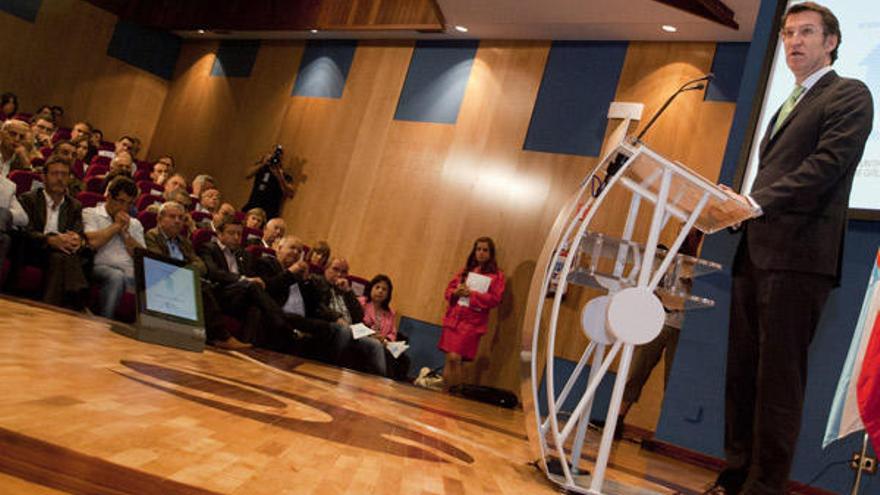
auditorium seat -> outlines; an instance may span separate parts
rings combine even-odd
[[[144,171],[148,173],[149,174],[152,170],[153,167],[152,164],[146,161],[142,160],[135,160],[136,170],[137,171]]]
[[[32,114],[28,113],[17,113],[14,118],[17,120],[21,120],[29,123],[31,118],[32,118]]]
[[[99,152],[100,151],[114,151],[115,147],[114,143],[106,141],[101,141],[98,147]]]
[[[348,275],[347,278],[352,289],[354,293],[358,296],[363,296],[366,286],[369,284],[369,280],[355,275]]]
[[[246,244],[250,241],[262,239],[263,235],[262,230],[247,227],[243,227],[242,236],[242,244]]]
[[[145,210],[138,213],[137,218],[142,225],[145,232],[153,228],[157,225],[157,213],[152,211]]]
[[[45,158],[47,158],[51,155],[53,150],[52,147],[43,147],[39,150],[41,155]]]
[[[84,191],[77,194],[76,199],[82,204],[83,208],[95,207],[100,202],[104,201],[104,196],[99,193],[88,191]]]
[[[199,228],[194,231],[191,236],[191,240],[194,248],[197,253],[199,252],[201,248],[206,242],[210,242],[212,239],[216,237],[216,233],[212,229],[208,228]]]
[[[212,214],[207,212],[199,211],[193,211],[189,214],[193,220],[195,224],[198,224],[205,221],[212,221]]]
[[[109,167],[111,160],[109,157],[103,156],[95,155],[92,160],[91,165],[96,166],[96,165],[105,166],[109,171]]]
[[[152,204],[157,204],[161,205],[163,201],[162,196],[156,196],[149,194],[143,193],[138,196],[135,203],[135,206],[138,212],[142,212]]]
[[[53,144],[63,140],[69,140],[71,135],[71,129],[67,128],[59,128],[55,133],[52,138],[52,142]]]
[[[92,163],[87,169],[85,173],[85,177],[96,176],[101,176],[106,175],[109,171],[109,165],[98,164]]]
[[[85,177],[85,185],[86,191],[95,192],[93,193],[103,194],[103,190],[104,176],[93,175]]]
[[[150,171],[141,170],[137,170],[134,175],[134,180],[137,181],[152,181],[152,179],[150,175]]]
[[[246,217],[245,213],[240,211],[236,211],[234,215],[235,219],[239,222],[244,223]]]
[[[71,167],[71,174],[79,180],[83,180],[85,175],[85,165],[83,161],[76,159]]]
[[[11,288],[14,293],[34,298],[39,298],[42,292],[43,286],[43,280],[44,274],[42,269],[38,267],[29,265],[25,265],[17,268]]]
[[[265,256],[273,257],[277,256],[275,250],[265,247],[261,245],[250,245],[245,248],[248,253],[257,258]]]
[[[162,196],[164,192],[164,188],[160,185],[150,180],[137,180],[137,186],[141,194],[150,194],[154,196]]]
[[[9,173],[8,178],[16,184],[16,194],[20,195],[31,190],[34,182],[41,182],[42,177],[39,173],[26,170],[14,170]]]

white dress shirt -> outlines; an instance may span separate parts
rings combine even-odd
[[[46,221],[43,233],[45,234],[52,233],[60,233],[58,229],[59,214],[61,205],[66,201],[66,197],[63,195],[61,201],[56,205],[51,198],[43,188],[43,192],[47,207],[47,214]]]
[[[226,246],[221,242],[217,239],[216,243],[220,248],[225,258],[228,267],[230,272],[235,274],[240,275],[240,270],[236,259],[234,254],[231,249]]]
[[[134,277],[134,263],[126,248],[125,243],[120,234],[116,234],[105,244],[98,249],[94,258],[95,265],[108,265],[123,270],[127,276]],[[105,203],[99,203],[96,207],[86,208],[82,213],[85,233],[92,232],[105,229],[113,224],[114,220],[107,212]],[[135,218],[131,218],[128,227],[128,232],[141,248],[145,246],[143,225]]]
[[[5,177],[0,177],[0,208],[5,208],[9,210],[12,216],[12,225],[19,227],[23,227],[27,225],[29,220],[27,214],[22,207],[16,196],[16,185],[12,181]]]

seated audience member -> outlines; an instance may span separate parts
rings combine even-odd
[[[240,220],[232,216],[227,216],[216,225],[217,239],[213,242],[204,243],[199,253],[207,269],[207,277],[214,285],[215,296],[223,303],[224,313],[243,320],[245,339],[259,345],[276,340],[276,335],[285,331],[285,322],[281,309],[265,291],[265,282],[259,277],[254,275],[254,258],[241,247],[242,226]]]
[[[255,271],[265,282],[267,292],[282,309],[288,323],[296,330],[310,337],[305,348],[300,349],[306,356],[324,361],[332,364],[341,365],[344,354],[353,341],[351,332],[349,328],[334,321],[306,316],[308,307],[317,307],[316,295],[308,275],[308,265],[303,260],[304,247],[302,241],[294,236],[286,236],[278,240],[277,257],[261,257],[255,260]],[[274,343],[273,347],[282,350],[288,350],[292,342],[281,333],[281,341]]]
[[[263,238],[258,240],[254,239],[249,242],[251,244],[259,244],[266,248],[276,249],[275,243],[286,235],[286,224],[283,218],[273,218],[266,223],[266,227],[263,230]]]
[[[106,150],[101,150],[98,152],[98,156],[104,156],[108,157],[112,159],[118,154],[124,151],[130,153],[135,141],[133,137],[129,136],[123,136],[117,140],[114,144],[114,151]]]
[[[151,180],[155,183],[164,186],[165,183],[169,178],[173,172],[173,166],[170,157],[161,157],[158,161],[154,163],[150,176]],[[185,180],[183,187],[185,190]]]
[[[217,211],[213,215],[211,219],[204,221],[196,225],[200,228],[210,228],[216,231],[216,227],[225,217],[234,217],[236,212],[233,206],[229,203],[223,203]]]
[[[56,105],[52,105],[50,108],[52,113],[53,121],[56,125],[56,127],[63,125],[64,110],[62,106]]]
[[[27,229],[28,243],[26,251],[29,260],[45,268],[45,286],[44,301],[51,304],[69,307],[76,310],[83,309],[84,291],[89,287],[83,269],[82,249],[85,245],[82,217],[82,206],[77,200],[67,194],[67,183],[70,173],[70,163],[59,157],[50,157],[45,165],[45,186],[21,195],[20,201],[30,220]]]
[[[202,189],[198,197],[199,201],[196,211],[199,211],[214,214],[218,211],[222,203],[220,190],[213,188],[209,188],[207,189]]]
[[[179,189],[185,192],[187,188],[187,182],[185,177],[181,174],[173,174],[163,183],[164,189],[166,194],[174,190]]]
[[[30,161],[25,147],[25,143],[28,138],[29,129],[27,124],[22,121],[14,119],[9,119],[0,126],[0,177],[7,177],[12,170],[31,170]]]
[[[136,167],[131,153],[127,151],[119,151],[111,160],[109,167],[109,172],[119,171],[125,173],[127,176],[132,177]]]
[[[307,315],[334,322],[349,328],[353,323],[361,323],[363,319],[363,310],[352,289],[347,278],[349,271],[348,262],[342,258],[333,258],[322,275],[316,274],[309,279],[314,286],[317,304],[307,308]],[[369,338],[361,338],[353,342],[352,347],[356,359],[350,363],[356,368],[382,376],[386,375],[385,348],[378,340]]]
[[[10,233],[13,228],[25,228],[28,224],[28,217],[18,200],[16,196],[16,185],[10,180],[4,177],[0,177],[0,269],[2,269],[5,260],[9,251],[11,244],[11,238]]]
[[[40,117],[54,121],[55,116],[50,105],[43,105],[39,107],[36,110],[33,115],[36,117]]]
[[[312,249],[309,251],[308,262],[312,271],[318,273],[322,272],[327,268],[327,264],[330,258],[331,250],[330,245],[325,241],[318,241]]]
[[[245,226],[253,229],[262,230],[263,226],[266,222],[266,212],[261,208],[253,208],[247,211],[245,219]]]
[[[84,165],[87,164],[86,159],[88,155],[89,149],[89,140],[88,136],[80,135],[75,138],[71,138],[70,142],[74,147],[75,150],[74,155],[74,159],[79,161],[83,163]],[[84,174],[86,170],[84,166],[83,172]]]
[[[60,140],[53,145],[51,155],[54,156],[59,156],[70,162],[72,164],[76,158],[76,148],[70,141],[66,140]]]
[[[376,339],[384,345],[388,341],[397,341],[396,314],[390,307],[393,291],[393,285],[388,275],[380,274],[373,277],[365,288],[364,295],[357,298],[364,312],[363,324],[373,329],[376,333],[369,337]],[[389,377],[399,380],[406,380],[410,362],[408,356],[404,353],[395,358],[389,351],[386,356]]]
[[[197,198],[198,198],[203,190],[212,188],[216,188],[216,182],[212,176],[205,174],[200,174],[195,177],[192,182],[192,195]]]
[[[35,148],[38,150],[45,147],[52,147],[52,137],[55,131],[55,124],[52,117],[46,117],[42,115],[36,115],[31,120],[31,131],[33,135],[33,140]]]
[[[129,150],[133,158],[137,158],[140,154],[142,142],[137,136],[132,136],[132,144]]]
[[[72,142],[77,139],[81,137],[88,139],[91,133],[92,125],[84,121],[80,121],[75,123],[71,129],[69,140]]]
[[[89,139],[90,146],[97,150],[100,146],[103,139],[103,133],[100,129],[92,128],[92,130]]]
[[[85,235],[91,247],[95,251],[93,271],[93,279],[100,285],[99,314],[107,318],[113,318],[115,310],[124,292],[134,292],[135,286],[133,253],[136,248],[145,246],[143,227],[137,219],[131,217],[128,213],[137,195],[138,191],[134,181],[126,177],[116,177],[109,184],[105,193],[105,201],[95,207],[83,209],[83,219]]]
[[[151,252],[185,262],[198,274],[203,277],[207,275],[207,269],[203,260],[196,254],[188,237],[182,234],[186,213],[182,205],[174,202],[166,202],[160,207],[157,219],[157,226],[144,234],[146,247]],[[218,347],[228,349],[239,349],[251,347],[229,334],[223,322],[222,315],[211,288],[208,284],[202,283],[203,311],[208,342]]]
[[[8,92],[0,95],[0,122],[13,118],[18,112],[18,98],[14,93]]]

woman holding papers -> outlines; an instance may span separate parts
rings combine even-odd
[[[448,391],[462,385],[462,361],[472,361],[476,355],[481,337],[488,329],[489,311],[501,302],[505,287],[504,275],[497,266],[495,255],[495,244],[490,237],[480,237],[475,241],[465,266],[448,284],[445,293],[445,298],[449,305],[443,320],[443,327],[438,346],[446,355],[444,370],[444,387]]]

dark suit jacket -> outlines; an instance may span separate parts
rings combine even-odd
[[[19,198],[22,206],[28,216],[29,222],[27,230],[27,235],[32,242],[32,246],[43,249],[47,248],[47,237],[43,232],[47,219],[47,204],[42,187],[23,194]],[[59,210],[58,227],[59,232],[75,231],[84,239],[84,234],[81,203],[71,196],[67,195]]]
[[[298,283],[305,307],[316,307],[319,303],[318,298],[313,285],[307,277],[294,274],[284,269],[280,263],[275,257],[263,256],[255,260],[253,267],[256,276],[260,277],[266,285],[266,290],[279,306],[283,307],[289,296],[290,287]]]
[[[206,266],[208,279],[221,287],[229,285],[239,281],[242,275],[247,276],[252,276],[253,272],[253,260],[251,255],[242,249],[235,250],[233,253],[239,268],[240,275],[231,272],[224,255],[219,245],[214,242],[206,242],[200,249],[199,254]]]
[[[750,195],[762,208],[764,215],[746,223],[744,237],[739,247],[740,252],[746,248],[752,262],[761,269],[806,272],[838,277],[850,190],[856,170],[872,127],[873,115],[872,97],[867,87],[858,80],[842,78],[832,71],[824,76],[805,94],[774,136],[769,136],[776,119],[771,120],[760,148],[758,172]]]
[[[192,266],[200,276],[206,275],[207,271],[205,264],[199,256],[197,256],[190,240],[184,236],[178,236],[177,242],[186,262]],[[159,254],[166,257],[170,255],[164,235],[160,231],[157,226],[144,233],[146,249],[151,252]]]
[[[342,315],[331,309],[330,302],[333,291],[338,291],[321,275],[311,275],[308,282],[312,284],[309,290],[314,291],[314,299],[316,303],[311,305],[306,304],[307,316],[328,321],[337,321]],[[350,314],[353,323],[359,323],[363,321],[364,314],[363,309],[352,291],[342,293],[345,304]]]

